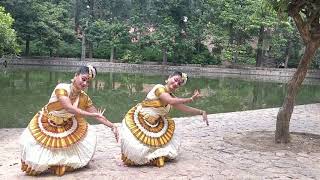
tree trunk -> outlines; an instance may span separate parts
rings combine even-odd
[[[85,60],[86,54],[86,47],[85,36],[85,32],[83,31],[82,39],[81,48],[82,46],[81,55],[81,60]]]
[[[94,0],[89,0],[90,8],[90,12],[91,18],[94,18],[95,14],[94,16],[94,7],[95,5]]]
[[[88,41],[88,56],[89,58],[93,58],[93,43],[90,41]]]
[[[232,61],[235,65],[236,64],[238,60],[238,47],[236,44],[234,47]]]
[[[163,60],[162,64],[165,65],[167,64],[167,48],[163,48],[162,50],[163,54]]]
[[[262,66],[263,58],[262,48],[264,37],[264,27],[262,24],[260,27],[258,42],[257,47],[256,63],[256,67],[260,67]]]
[[[53,55],[53,51],[50,47],[49,52],[49,57],[52,57]]]
[[[233,51],[233,55],[232,59],[234,64],[236,64],[238,61],[238,57],[239,53],[238,49],[239,51],[240,38],[239,34],[235,33],[234,36]]]
[[[288,63],[290,56],[290,51],[292,44],[291,38],[290,40],[289,38],[288,44],[286,50],[286,56],[284,64],[284,68],[287,68],[288,67]]]
[[[75,18],[74,16],[75,20],[74,18],[75,24],[75,30],[78,34],[80,32],[78,32],[80,27],[78,26],[80,26],[79,23],[80,11],[80,7],[81,3],[80,5],[80,0],[76,0],[75,11]]]
[[[28,37],[26,40],[25,54],[25,56],[29,56],[30,50],[30,40]]]
[[[279,110],[277,117],[276,127],[275,138],[275,142],[278,143],[286,143],[290,142],[289,125],[295,102],[295,99],[299,89],[305,77],[310,63],[315,54],[316,50],[319,45],[320,44],[315,42],[311,41],[306,44],[306,46],[305,51],[303,56],[294,75],[288,84],[287,95],[285,98],[282,106]]]
[[[90,18],[92,22],[95,18],[93,17],[95,16],[94,13],[94,7],[95,5],[94,0],[90,0],[89,2],[90,6]],[[88,45],[88,56],[89,58],[93,58],[93,42],[91,41],[87,41]],[[88,29],[88,24],[87,27]]]
[[[200,37],[197,41],[197,53],[200,53],[201,49],[200,51],[201,45],[201,41]]]
[[[112,47],[110,57],[110,62],[114,62],[115,51],[115,47],[113,45]]]
[[[229,44],[233,44],[234,38],[234,34],[233,25],[231,22],[229,25],[229,35],[230,33],[229,37],[230,35],[229,40]]]

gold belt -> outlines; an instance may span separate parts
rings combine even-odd
[[[167,106],[164,104],[159,100],[145,100],[143,101],[142,101],[141,105],[144,107],[155,107],[155,108],[159,107],[163,107]]]
[[[144,113],[140,112],[141,115],[144,121],[148,122],[149,124],[153,125],[157,124],[159,120],[161,117],[158,115],[154,116],[147,113]]]
[[[54,115],[50,113],[48,113],[48,119],[50,122],[51,123],[55,125],[62,125],[66,122],[72,119],[72,115],[71,117],[59,117]]]

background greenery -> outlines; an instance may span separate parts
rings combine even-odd
[[[0,5],[0,56],[8,54],[19,54],[27,56],[74,57],[80,57],[83,37],[85,36],[86,56],[91,58],[114,59],[118,61],[138,63],[145,61],[153,61],[159,63],[174,63],[217,64],[227,63],[274,67],[285,61],[285,57],[289,57],[288,67],[296,67],[304,48],[297,31],[290,18],[279,20],[273,8],[264,0],[131,0],[1,0]],[[320,55],[319,50],[310,67],[319,69],[320,61]]]

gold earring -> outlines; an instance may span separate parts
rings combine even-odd
[[[168,80],[165,80],[165,83],[168,83]]]

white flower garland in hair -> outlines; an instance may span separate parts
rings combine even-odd
[[[90,79],[94,79],[96,75],[96,73],[95,68],[91,65],[87,65],[88,69],[89,69],[89,73]]]
[[[188,79],[188,77],[186,73],[182,73],[182,77],[181,77],[183,81],[182,85],[185,85]]]

